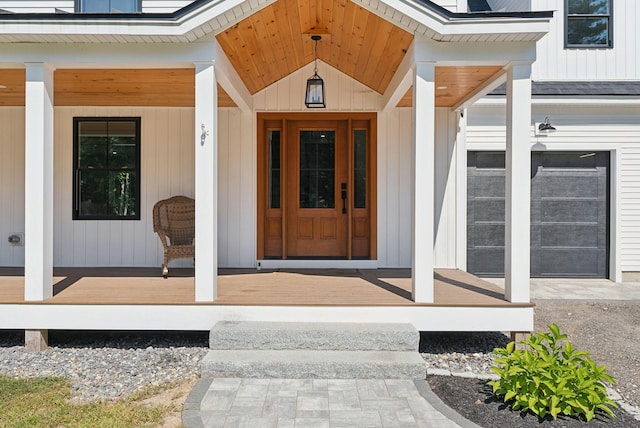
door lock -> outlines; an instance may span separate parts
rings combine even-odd
[[[342,213],[345,214],[347,213],[346,203],[347,195],[347,183],[341,183],[341,195],[343,204]]]

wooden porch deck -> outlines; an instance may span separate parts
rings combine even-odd
[[[410,270],[404,269],[355,270],[350,269],[294,270],[263,271],[232,269],[220,269],[218,279],[218,299],[211,303],[195,303],[193,269],[171,269],[171,277],[165,280],[160,275],[160,270],[155,268],[60,268],[54,270],[54,296],[42,302],[25,302],[24,297],[24,278],[22,269],[0,268],[0,304],[87,305],[205,305],[278,306],[433,306],[456,307],[529,307],[533,304],[513,304],[505,300],[503,289],[463,271],[452,269],[436,269],[435,274],[435,302],[430,304],[418,304],[411,301],[411,285]]]

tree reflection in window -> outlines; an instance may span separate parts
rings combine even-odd
[[[566,43],[567,47],[612,47],[611,30],[612,0],[566,0],[565,4],[566,8]]]
[[[139,219],[139,204],[140,184],[139,180],[140,158],[140,118],[74,118],[74,165],[75,169],[74,180],[74,219]]]

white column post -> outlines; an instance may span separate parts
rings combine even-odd
[[[25,301],[40,301],[51,297],[53,293],[53,172],[53,68],[46,63],[26,63],[25,110]]]
[[[412,297],[415,302],[431,303],[434,298],[434,274],[433,270],[434,262],[434,192],[435,180],[434,171],[435,127],[435,63],[429,63],[417,62],[414,69],[412,121],[413,125],[412,133],[413,175],[412,204],[413,208],[412,225],[413,236],[412,249]]]
[[[196,233],[195,244],[196,261],[195,266],[195,300],[199,302],[215,301],[217,297],[217,269],[218,265],[217,234],[218,154],[217,101],[217,87],[214,62],[195,63],[195,186],[196,216],[195,229]]]
[[[507,73],[506,178],[505,201],[506,205],[505,220],[505,298],[511,302],[525,303],[530,301],[530,225],[531,141],[531,64],[518,64],[509,66]]]

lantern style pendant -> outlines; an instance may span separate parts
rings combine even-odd
[[[318,35],[314,35],[310,37],[315,43],[315,57],[314,74],[307,81],[305,100],[305,104],[307,108],[326,108],[325,99],[324,82],[317,72],[317,62],[318,58],[317,47],[317,43],[322,37]]]

